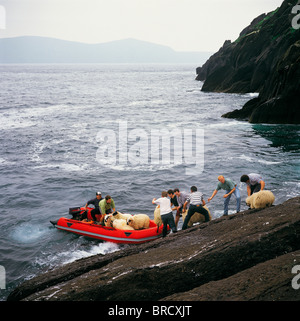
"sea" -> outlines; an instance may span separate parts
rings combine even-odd
[[[206,202],[218,184],[217,178],[220,174],[237,182],[242,198],[242,210],[246,210],[246,185],[240,182],[240,175],[259,172],[275,196],[275,205],[300,194],[299,140],[300,126],[290,125],[251,124],[245,121],[221,118],[222,114],[240,108],[258,93],[239,94],[207,93],[201,91],[202,82],[195,81],[195,64],[21,64],[16,65],[0,65],[0,300],[5,300],[10,292],[20,283],[46,271],[88,256],[111,253],[133,245],[121,245],[94,240],[57,230],[50,222],[63,216],[68,217],[69,208],[81,206],[94,197],[97,191],[101,191],[103,196],[110,195],[114,200],[118,211],[131,214],[144,213],[153,218],[154,206],[151,199],[160,197],[163,190],[178,188],[188,193],[193,184],[202,192]],[[223,190],[219,192],[208,205],[214,219],[223,215]],[[235,213],[236,197],[232,196],[229,207],[230,214]],[[180,218],[178,229],[183,225]]]

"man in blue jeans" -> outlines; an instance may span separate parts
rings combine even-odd
[[[219,182],[211,197],[208,200],[209,203],[221,188],[222,189],[226,191],[226,194],[222,197],[224,197],[224,216],[228,216],[228,207],[230,199],[232,194],[234,194],[236,198],[236,213],[240,212],[241,197],[240,194],[239,190],[236,184],[230,179],[225,179],[223,175],[219,175],[218,178]]]

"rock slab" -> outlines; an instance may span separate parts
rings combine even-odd
[[[42,301],[86,301],[93,300],[108,301],[118,301],[197,300],[300,300],[300,290],[295,290],[292,286],[293,275],[292,268],[300,263],[300,196],[276,206],[262,210],[250,210],[211,221],[145,244],[127,247],[120,251],[105,255],[98,255],[76,261],[26,281],[15,289],[8,297],[8,301],[24,300],[29,301],[35,300]]]

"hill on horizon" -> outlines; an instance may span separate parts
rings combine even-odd
[[[0,63],[198,63],[205,62],[212,53],[208,52],[178,52],[167,46],[152,43],[131,38],[103,43],[95,44],[88,44],[46,37],[30,36],[21,36],[23,37],[5,38],[0,39]]]

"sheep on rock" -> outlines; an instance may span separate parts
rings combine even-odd
[[[246,204],[252,209],[263,209],[267,207],[272,206],[275,200],[275,196],[274,195],[271,191],[265,190],[261,190],[261,191],[254,193],[248,197],[246,199]]]

